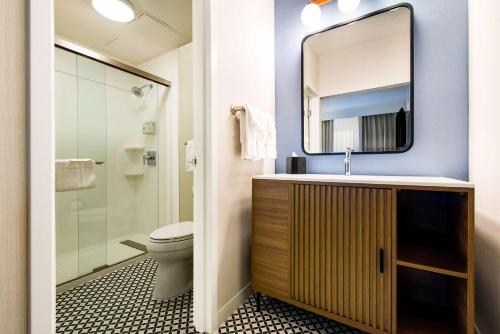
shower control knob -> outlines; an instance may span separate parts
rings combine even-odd
[[[145,155],[143,155],[143,164],[149,166],[156,166],[156,151],[147,151]]]

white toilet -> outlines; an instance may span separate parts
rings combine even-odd
[[[153,299],[169,299],[180,295],[192,288],[193,280],[193,223],[189,221],[168,225],[158,229],[151,233],[149,241],[147,245],[147,249],[151,257],[158,262],[158,267],[155,285],[153,295]]]

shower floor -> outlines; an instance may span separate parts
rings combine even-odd
[[[91,273],[94,268],[104,265],[110,266],[134,257],[145,253],[145,252],[122,243],[124,241],[130,241],[144,245],[146,245],[147,237],[143,235],[129,235],[108,242],[107,245],[98,245],[72,252],[59,255],[56,258],[56,272],[57,284],[64,283],[84,275]],[[106,261],[101,260],[106,256]]]

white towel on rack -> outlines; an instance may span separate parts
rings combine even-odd
[[[236,115],[240,123],[240,132],[241,154],[242,159],[254,161],[268,159],[276,159],[276,136],[275,123],[272,116],[252,106],[247,106],[244,112],[240,112]]]
[[[194,172],[196,155],[195,154],[194,141],[193,139],[186,141],[185,150],[185,168],[186,172]]]
[[[55,187],[57,192],[71,191],[95,188],[96,184],[96,166],[94,161],[89,159],[67,159],[65,160],[56,160],[56,178]]]

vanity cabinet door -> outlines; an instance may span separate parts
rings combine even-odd
[[[253,197],[252,252],[252,284],[254,289],[271,295],[275,297],[285,299],[289,298],[290,262],[290,223],[289,216],[291,197],[291,184],[284,182],[271,182],[267,180],[253,180]]]
[[[290,294],[292,299],[332,315],[340,320],[347,319],[347,323],[355,323],[367,329],[373,329],[377,332],[391,332],[392,278],[392,202],[390,189],[383,189],[306,184],[294,184],[292,192],[293,207],[291,221],[291,277]]]

